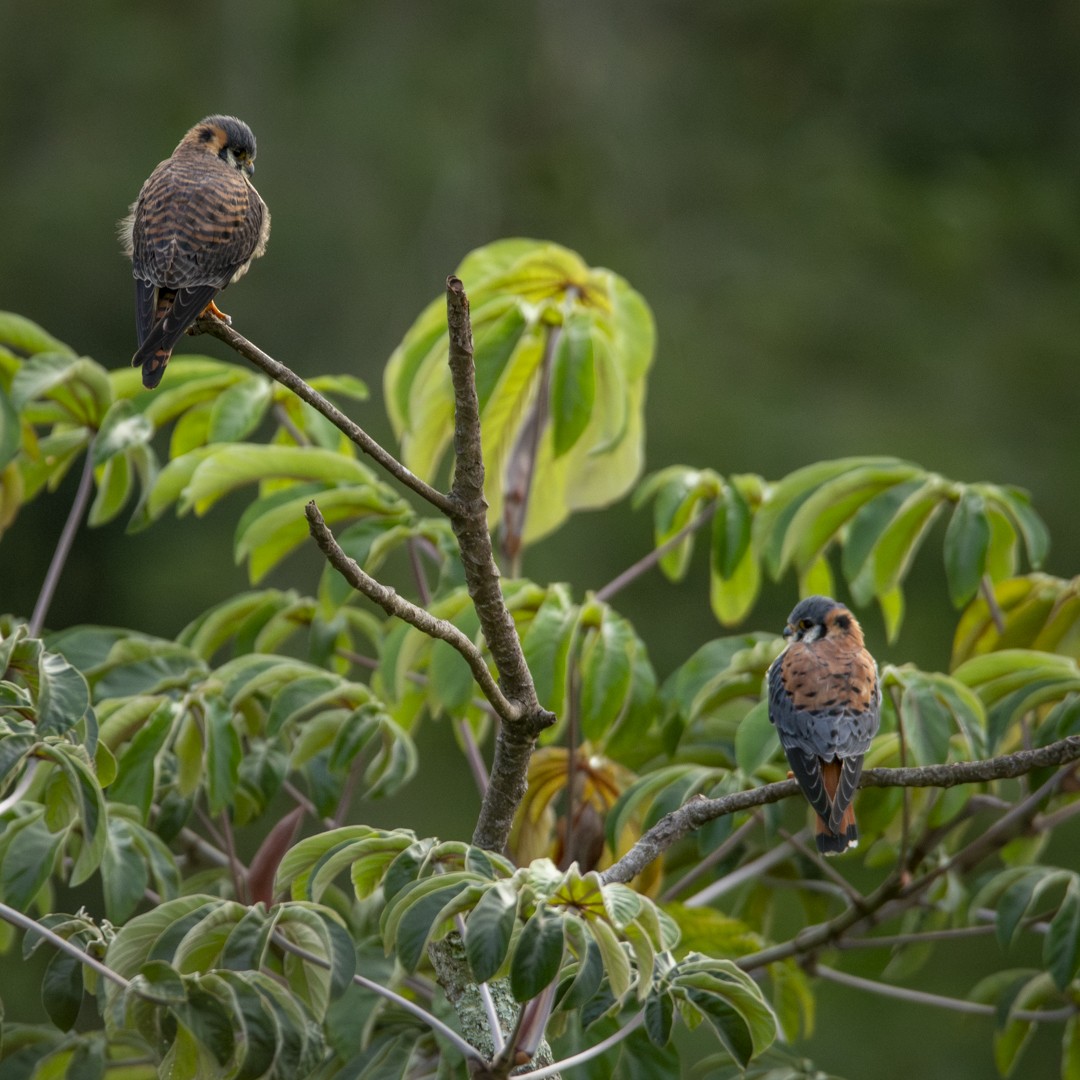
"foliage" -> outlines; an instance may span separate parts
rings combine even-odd
[[[999,1072],[1009,1074],[1038,1024],[1064,1024],[1062,1076],[1079,1060],[1080,878],[1044,859],[1050,836],[1075,814],[1075,766],[999,775],[972,786],[871,786],[860,792],[861,853],[826,867],[801,844],[802,803],[784,809],[768,788],[787,775],[761,693],[766,670],[783,646],[777,634],[744,629],[706,642],[661,679],[641,635],[605,596],[513,576],[501,586],[542,706],[558,716],[534,754],[508,852],[357,823],[370,799],[391,799],[413,778],[423,724],[448,721],[474,765],[496,727],[462,654],[411,624],[377,615],[328,566],[314,595],[256,586],[307,538],[304,505],[314,499],[349,555],[369,573],[400,574],[399,548],[414,556],[397,586],[465,635],[497,676],[449,526],[403,501],[326,418],[262,375],[203,357],[175,358],[161,390],[143,394],[135,371],[106,371],[22,318],[0,314],[0,530],[16,527],[21,506],[54,490],[80,460],[94,483],[86,523],[100,526],[128,510],[130,531],[150,530],[167,512],[205,514],[234,491],[253,493],[239,517],[233,547],[256,588],[223,600],[168,641],[132,629],[81,625],[43,633],[4,617],[0,639],[0,947],[50,955],[41,986],[42,1023],[6,1026],[0,1059],[4,1077],[197,1075],[226,1077],[450,1075],[473,1050],[433,976],[431,954],[459,943],[465,979],[511,1010],[504,1034],[529,1060],[546,1037],[558,1058],[591,1051],[594,1075],[677,1073],[687,1028],[711,1032],[710,1074],[801,1075],[804,1065],[773,1044],[796,1041],[815,1024],[814,982],[798,963],[806,955],[836,963],[832,946],[892,931],[872,990],[887,995],[967,934],[998,941],[997,969],[972,985],[967,1006],[985,1012]],[[851,458],[813,464],[777,481],[673,466],[643,480],[635,500],[653,505],[656,549],[649,558],[673,581],[685,577],[697,530],[710,530],[710,603],[725,628],[744,623],[766,581],[794,568],[801,592],[833,592],[839,575],[857,607],[878,601],[891,637],[902,627],[904,578],[940,515],[945,578],[959,617],[948,671],[882,664],[883,720],[867,768],[961,764],[1055,745],[1080,736],[1080,603],[1077,582],[1019,572],[1021,552],[1035,568],[1047,557],[1047,532],[1024,494],[1008,486],[953,481],[896,458]],[[640,470],[642,405],[654,334],[647,306],[622,279],[552,245],[507,240],[467,256],[492,522],[505,519],[522,474],[511,468],[531,421],[540,431],[520,545],[549,533],[573,510],[623,497]],[[435,303],[412,326],[387,367],[386,386],[406,465],[429,477],[437,473],[453,433],[443,314]],[[763,801],[718,815],[663,843],[631,888],[611,873],[648,830],[682,807],[759,792]],[[311,384],[346,405],[365,396],[356,379],[328,376]],[[1021,963],[1007,953],[1042,938]]]

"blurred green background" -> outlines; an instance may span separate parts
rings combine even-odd
[[[241,332],[305,375],[347,370],[370,383],[373,400],[355,417],[383,442],[392,442],[382,406],[381,368],[405,329],[468,250],[499,237],[525,235],[557,241],[624,275],[653,305],[660,337],[647,408],[649,470],[678,462],[777,478],[814,460],[851,454],[898,454],[956,479],[1008,482],[1029,488],[1054,537],[1048,570],[1071,577],[1080,565],[1076,511],[1080,416],[1080,8],[1073,2],[646,2],[639,0],[458,5],[272,0],[251,4],[0,3],[0,307],[24,314],[108,367],[126,364],[134,348],[133,287],[114,229],[148,173],[196,120],[213,111],[239,114],[258,135],[257,186],[274,214],[269,253],[223,301]],[[227,503],[202,520],[166,521],[133,538],[119,526],[81,533],[48,623],[105,622],[170,636],[201,611],[246,584],[229,555],[234,516]],[[857,1078],[869,1031],[881,1050],[876,1077],[992,1076],[988,1025],[824,988],[818,1037],[805,1047],[824,1066]],[[526,574],[595,589],[650,548],[651,520],[625,506],[579,517],[525,558]],[[615,599],[646,640],[661,678],[718,629],[709,613],[703,551],[685,583],[672,587],[653,574]],[[944,669],[955,619],[945,595],[939,531],[930,538],[911,577],[903,636],[887,646],[876,611],[861,612],[878,659]],[[27,510],[0,546],[0,609],[29,614],[73,491],[73,479],[58,495]],[[418,787],[408,824],[423,832],[470,831],[475,799]],[[776,630],[797,596],[793,578],[767,588],[749,626]],[[270,583],[310,591],[320,568],[314,552],[293,557]],[[961,992],[974,981],[962,964],[948,972],[947,992]],[[222,345],[202,337],[183,347],[226,358]]]

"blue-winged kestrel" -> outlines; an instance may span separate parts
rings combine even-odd
[[[817,849],[827,855],[838,854],[857,845],[858,833],[852,803],[863,767],[863,758],[879,728],[881,696],[876,663],[864,645],[862,629],[850,609],[828,597],[813,596],[801,601],[793,610],[783,633],[790,642],[768,671],[769,713],[795,778],[815,812]]]
[[[190,128],[169,158],[159,164],[144,183],[130,213],[119,223],[123,251],[131,258],[136,287],[136,314],[138,347],[131,364],[142,367],[143,385],[150,390],[158,385],[177,341],[206,308],[221,316],[213,302],[215,295],[246,272],[252,260],[264,253],[270,229],[270,214],[251,181],[256,153],[255,137],[247,124],[232,116],[212,115]]]

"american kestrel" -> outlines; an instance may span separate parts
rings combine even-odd
[[[820,852],[833,856],[857,845],[858,835],[852,802],[863,767],[863,757],[879,727],[881,696],[876,663],[864,645],[862,629],[849,608],[826,596],[812,596],[801,601],[794,609],[783,632],[790,642],[768,671],[769,712],[796,781],[816,813],[816,841]]]
[[[119,226],[124,253],[131,257],[136,287],[136,312],[138,347],[131,364],[142,367],[143,385],[150,390],[158,385],[177,341],[207,307],[220,315],[212,301],[219,291],[240,278],[265,249],[270,229],[270,214],[251,182],[256,154],[255,136],[245,123],[232,116],[215,115],[205,118],[188,131],[169,158],[159,164],[144,183],[136,201]]]

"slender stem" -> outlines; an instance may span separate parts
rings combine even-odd
[[[359,974],[354,974],[352,978],[353,983],[382,997],[391,1002],[397,1007],[416,1017],[449,1042],[469,1060],[483,1062],[482,1055],[460,1035],[435,1016],[408,999],[390,989]],[[276,945],[308,962],[327,970],[331,970],[331,964],[321,957],[289,941],[279,934],[275,933],[273,939]]]
[[[247,903],[249,899],[247,885],[247,870],[237,856],[231,823],[227,812],[221,812],[221,832],[224,842],[225,850],[229,860],[229,867],[232,878],[234,891],[236,899],[243,903]]]
[[[425,607],[429,606],[432,598],[430,589],[421,559],[419,545],[415,537],[411,537],[406,544],[421,605]]]
[[[853,975],[818,964],[814,970],[816,974],[829,981],[858,990],[908,1002],[932,1006],[962,1013],[984,1016],[997,1016],[998,1006],[955,998],[879,982]],[[1055,1010],[1017,1010],[1009,1013],[1009,1019],[1033,1022],[1047,1022],[1064,1021],[1076,1015],[1077,1008],[1071,1005]]]
[[[466,635],[450,622],[437,618],[424,609],[415,605],[369,575],[341,549],[313,500],[304,507],[311,535],[331,565],[357,590],[377,604],[388,614],[399,618],[432,637],[445,641],[458,651],[468,664],[476,681],[488,700],[504,720],[512,722],[520,718],[521,710],[507,699],[491,675],[481,652]]]
[[[712,500],[705,504],[704,508],[681,529],[669,539],[639,560],[594,593],[596,599],[606,601],[657,564],[666,553],[676,547],[684,538],[711,521],[716,511],[717,501]]]
[[[451,515],[453,508],[449,498],[416,476],[353,421],[343,413],[326,398],[283,364],[275,360],[224,322],[211,315],[204,315],[193,324],[197,330],[217,337],[315,409],[396,479],[445,514]]]
[[[28,628],[31,637],[40,637],[48,612],[79,527],[83,523],[93,486],[93,439],[87,448],[86,458],[75,496],[42,585]]]
[[[466,759],[479,793],[482,799],[486,791],[489,781],[487,770],[482,754],[474,736],[471,726],[466,720],[459,720],[455,718],[453,722],[455,730],[464,748]]]
[[[907,865],[910,845],[909,841],[910,831],[911,797],[909,790],[903,789],[902,799],[900,850],[898,862],[902,865]],[[899,753],[901,767],[907,767],[907,748],[906,731],[901,706],[901,697],[897,687],[894,683],[889,689],[890,696],[896,716]]]
[[[477,988],[491,1034],[494,1051],[494,1055],[501,1053],[506,1045],[505,1039],[488,983],[482,982],[477,984]],[[464,917],[460,913],[454,916],[455,927],[463,942],[466,936],[466,927]]]
[[[812,862],[816,864],[824,875],[837,887],[850,903],[861,904],[865,898],[846,880],[816,848],[811,848],[804,840],[808,830],[804,830],[799,834],[792,834],[781,828],[778,833]]]
[[[729,837],[698,862],[682,877],[661,894],[661,902],[669,902],[674,900],[718,863],[723,861],[760,823],[762,815],[755,813],[750,816],[747,821],[733,831]]]
[[[604,1040],[578,1053],[542,1068],[514,1074],[515,1080],[541,1080],[584,1063],[602,1054],[625,1039],[644,1023],[644,1010],[639,1010],[630,1021]]]
[[[110,981],[126,990],[131,986],[130,981],[71,942],[29,917],[0,901],[0,918],[7,922],[24,930],[34,932],[62,951],[75,958]]]
[[[540,365],[540,381],[535,400],[508,461],[505,471],[502,548],[504,555],[510,559],[510,572],[515,577],[519,575],[522,541],[534,477],[541,436],[547,419],[550,373],[555,350],[563,332],[563,324],[553,327],[549,326],[543,355]],[[567,293],[569,301],[572,290]]]
[[[992,924],[980,925],[870,937],[837,941],[836,946],[843,950],[902,947],[908,945],[944,941],[949,941],[989,935],[996,932],[996,926]]]
[[[986,603],[998,634],[1002,635],[1005,631],[1005,620],[994,591],[994,586],[989,574],[984,574],[980,580],[980,590]]]
[[[703,906],[738,887],[748,880],[758,877],[771,867],[790,857],[792,847],[790,843],[786,842],[766,852],[758,858],[717,880],[685,901],[685,906],[690,907]]]

